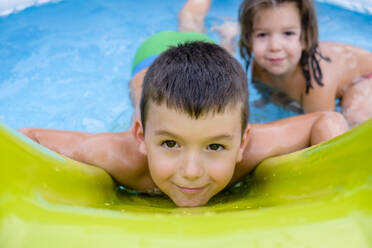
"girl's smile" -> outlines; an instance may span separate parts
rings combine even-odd
[[[256,63],[263,68],[269,73],[275,75],[284,75],[293,72],[298,65],[300,60],[303,48],[301,41],[301,25],[299,12],[295,3],[283,3],[277,6],[265,8],[256,14],[254,19],[252,45]]]

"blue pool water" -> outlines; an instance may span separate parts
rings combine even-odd
[[[137,1],[127,0],[120,1],[116,0],[64,0],[30,8],[0,18],[0,121],[14,128],[29,126],[59,129],[79,130],[93,132],[122,130],[129,128],[132,109],[128,92],[131,62],[138,46],[149,36],[162,30],[177,30],[177,15],[184,2],[177,0],[162,1],[146,0]],[[337,41],[352,44],[372,51],[372,15],[354,12],[337,6],[325,3],[316,3],[319,21],[320,39]],[[211,27],[226,20],[235,20],[240,0],[214,0],[206,21],[207,33],[218,42],[218,36],[210,31]],[[268,103],[264,108],[252,108],[251,122],[268,122],[295,114]],[[251,88],[251,102],[259,97],[255,90]]]

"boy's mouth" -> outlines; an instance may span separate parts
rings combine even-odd
[[[182,192],[189,194],[193,194],[201,192],[202,190],[206,188],[206,186],[200,187],[183,187],[176,185]]]

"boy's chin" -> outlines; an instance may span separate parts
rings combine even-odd
[[[205,205],[209,200],[209,198],[207,199],[173,199],[171,198],[174,203],[178,206],[176,207],[197,207]]]

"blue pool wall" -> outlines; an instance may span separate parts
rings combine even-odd
[[[62,0],[32,7],[4,16],[0,18],[0,121],[15,129],[27,126],[95,132],[124,130],[130,128],[130,121],[133,110],[129,98],[128,87],[131,63],[137,48],[146,38],[157,32],[177,29],[177,14],[185,1],[164,1],[142,0],[139,5],[138,1],[93,0],[89,1],[77,0]],[[328,40],[348,43],[372,51],[372,14],[353,11],[330,3],[317,2],[316,6],[319,20],[320,40]],[[218,35],[210,31],[212,26],[228,21],[235,21],[239,5],[242,0],[214,0],[206,20],[207,33],[218,42]],[[269,104],[262,108],[252,107],[250,122],[266,122],[294,115],[294,113]],[[259,99],[259,94],[251,88],[250,100],[253,101]]]

